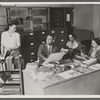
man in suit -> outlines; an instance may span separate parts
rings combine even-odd
[[[57,46],[54,45],[53,42],[54,37],[50,34],[51,35],[47,35],[46,42],[45,44],[41,44],[39,47],[38,52],[39,61],[38,66],[40,66],[48,57],[51,53],[55,53],[59,51],[58,50]]]

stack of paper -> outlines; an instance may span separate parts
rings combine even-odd
[[[32,70],[37,68],[37,63],[33,63],[35,62],[31,63],[27,63],[26,66],[25,70]]]
[[[59,74],[57,74],[65,79],[67,79],[81,75],[81,73],[74,70],[68,70],[70,71],[66,71]]]
[[[2,90],[3,93],[1,94],[6,95],[16,95],[14,94],[19,95],[20,93],[20,86],[18,85],[11,85],[7,86],[4,86]]]
[[[96,64],[88,67],[95,70],[99,70],[100,68],[100,64]]]
[[[89,73],[95,70],[91,69],[92,68],[86,68],[80,67],[75,70],[84,74]]]
[[[91,66],[89,65],[91,65],[95,64],[97,61],[95,58],[92,58],[88,60],[81,63]]]
[[[15,78],[20,78],[20,75],[18,74],[11,74],[11,78],[17,79]]]
[[[64,78],[59,76],[60,75],[56,75],[52,76],[49,76],[41,80],[38,81],[43,85],[47,86],[61,81],[65,79]]]

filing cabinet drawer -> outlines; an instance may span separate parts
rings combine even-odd
[[[32,36],[33,37],[29,36],[26,36],[22,38],[21,42],[21,46],[24,47],[29,47],[30,45],[30,43],[34,43],[34,37]]]
[[[30,42],[29,45],[30,47],[34,47],[34,43],[32,42]]]
[[[35,56],[34,57],[30,57],[28,55],[25,59],[24,57],[25,61],[26,64],[30,62],[35,62],[37,60]]]

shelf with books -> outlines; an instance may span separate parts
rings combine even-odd
[[[19,70],[13,70],[9,71],[7,70],[3,72],[11,72],[11,73],[15,72],[19,72]],[[1,70],[0,72],[2,72]]]
[[[37,30],[39,29],[40,30],[45,30],[46,28],[47,22],[48,24],[47,18],[48,20],[47,16],[48,18],[48,14],[47,10],[48,12],[47,8],[37,8],[39,7],[35,8],[30,8],[32,7],[25,8],[13,7],[11,8],[7,8],[8,16],[7,14],[8,19],[8,23],[15,22],[17,24],[17,28],[19,26],[20,28],[20,25],[23,30],[24,28],[25,33],[28,29],[28,31],[32,30],[30,31]],[[32,28],[27,28],[30,27]]]
[[[19,85],[20,94],[24,94],[20,91],[22,91],[22,87],[23,83],[22,85],[23,79],[22,81],[22,77],[21,73],[22,75],[21,70],[22,70],[21,67],[24,68],[24,61],[23,60],[21,56],[18,57],[18,63],[17,61],[18,67],[18,69],[11,70],[7,70],[3,71],[5,70],[0,71],[0,85],[1,83],[3,87],[8,86],[10,86],[15,85],[13,86]],[[21,63],[22,61],[23,63]],[[23,66],[22,67],[22,65],[23,65]],[[9,65],[9,67],[10,67],[10,66]]]

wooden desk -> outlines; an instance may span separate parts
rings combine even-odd
[[[33,80],[32,75],[31,77],[31,72],[29,71],[23,70],[24,82],[24,89],[25,95],[91,95],[89,94],[93,95],[93,94],[95,95],[100,94],[100,70],[94,71],[90,73],[82,75],[69,79],[63,81],[55,84],[53,84],[49,86],[44,86],[37,81]]]

